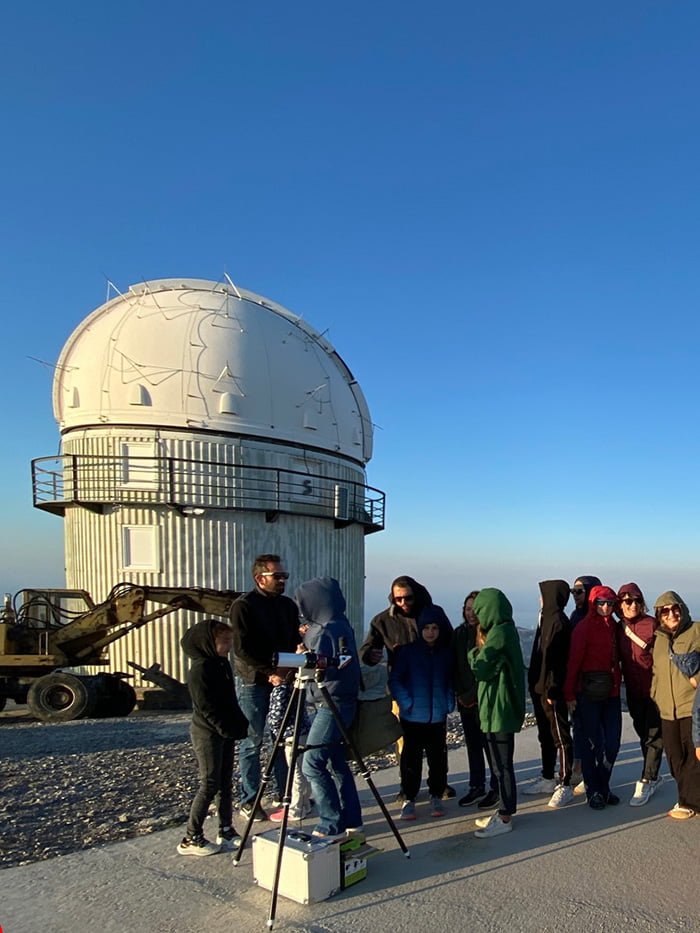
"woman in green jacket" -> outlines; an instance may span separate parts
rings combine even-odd
[[[517,810],[516,782],[513,763],[515,733],[521,730],[525,714],[525,668],[518,634],[512,616],[512,606],[503,592],[494,588],[484,588],[472,603],[479,625],[476,647],[469,653],[469,659],[478,687],[478,703],[481,727],[485,734],[500,792],[500,806],[493,816],[475,821],[480,829],[474,834],[482,839],[512,831],[512,816]]]

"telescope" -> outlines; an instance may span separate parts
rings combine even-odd
[[[273,655],[272,662],[273,667],[321,671],[331,668],[343,669],[352,659],[352,655],[344,653],[331,657],[313,652],[290,653],[286,652],[280,652]]]

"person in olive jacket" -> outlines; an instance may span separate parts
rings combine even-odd
[[[700,763],[696,757],[692,734],[692,715],[696,689],[690,680],[672,661],[672,655],[689,653],[700,650],[700,623],[692,621],[687,605],[675,591],[667,591],[658,598],[654,605],[656,618],[659,622],[653,648],[653,667],[651,695],[658,707],[662,722],[663,743],[671,773],[677,783],[678,801],[668,814],[672,819],[686,820],[700,813]]]
[[[517,808],[517,789],[513,763],[514,749],[514,735],[521,730],[525,714],[525,669],[519,637],[512,615],[512,606],[503,592],[494,588],[484,588],[474,600],[473,608],[478,620],[477,644],[469,655],[469,661],[478,684],[478,703],[481,727],[486,736],[500,792],[500,807],[493,815],[476,821],[479,828],[475,835],[483,839],[512,831],[512,817]]]

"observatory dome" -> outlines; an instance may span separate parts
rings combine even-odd
[[[329,342],[301,318],[272,301],[228,283],[189,279],[169,279],[140,283],[95,310],[70,336],[59,359],[53,391],[54,413],[62,433],[98,425],[137,425],[207,431],[271,439],[326,450],[366,464],[372,453],[372,427],[366,401],[357,381]]]

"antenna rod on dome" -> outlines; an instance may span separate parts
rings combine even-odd
[[[230,277],[227,272],[224,272],[224,276],[227,281],[234,290],[238,298],[242,300],[242,296],[238,289]]]
[[[121,297],[124,297],[123,294],[113,282],[104,275],[107,283],[107,287],[106,300],[109,301],[110,299],[110,288],[117,294]]]

